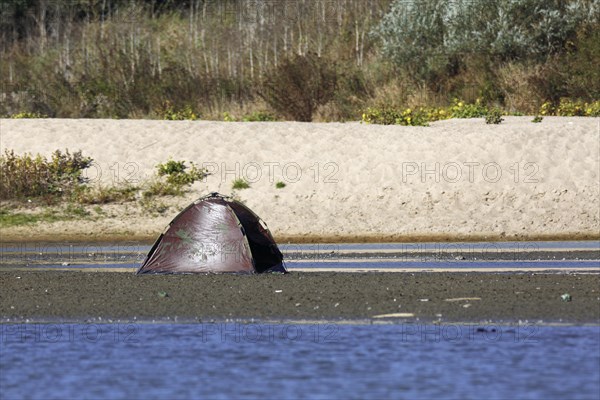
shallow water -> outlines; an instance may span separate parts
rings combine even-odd
[[[597,399],[600,395],[600,327],[511,326],[398,324],[394,325],[276,324],[262,322],[254,324],[131,324],[127,325],[59,324],[0,325],[0,385],[3,398],[202,398],[448,398]]]
[[[522,270],[578,270],[586,272],[600,272],[600,241],[559,241],[555,242],[515,242],[399,243],[315,244],[283,244],[279,246],[284,254],[288,270],[316,270],[320,269],[353,270],[424,270],[447,269],[460,271],[467,269],[474,270],[499,269]],[[100,243],[80,244],[48,243],[9,243],[0,245],[0,268],[78,268],[135,270],[143,261],[150,247],[139,243],[104,244]]]

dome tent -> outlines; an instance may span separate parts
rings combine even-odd
[[[195,201],[178,214],[155,242],[136,274],[155,273],[185,273],[230,272],[260,273],[265,272],[286,272],[283,262],[283,257],[265,223],[253,212],[240,202],[217,193],[212,193]]]

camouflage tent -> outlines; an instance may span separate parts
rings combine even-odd
[[[230,272],[260,273],[270,271],[286,272],[283,262],[283,257],[265,223],[253,212],[242,203],[217,193],[213,193],[192,203],[176,216],[154,244],[137,273],[185,273]]]

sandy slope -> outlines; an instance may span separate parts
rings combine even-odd
[[[197,121],[103,120],[0,120],[0,148],[48,155],[55,149],[81,150],[97,162],[88,175],[96,181],[107,184],[121,180],[146,179],[153,174],[154,165],[169,159],[191,160],[208,168],[213,173],[184,198],[166,201],[173,206],[161,217],[144,216],[135,204],[107,206],[111,218],[78,222],[64,222],[39,226],[2,229],[3,239],[47,236],[62,237],[75,234],[81,239],[118,234],[152,237],[160,232],[182,206],[211,190],[230,195],[232,181],[239,176],[251,181],[251,188],[237,192],[238,196],[267,222],[276,237],[298,239],[316,237],[352,239],[395,240],[422,238],[483,238],[598,237],[600,228],[600,120],[596,118],[547,117],[540,125],[531,123],[531,117],[509,117],[499,126],[486,125],[482,119],[440,121],[429,127],[378,126],[355,123],[236,123]],[[278,180],[287,183],[284,189],[274,188]]]

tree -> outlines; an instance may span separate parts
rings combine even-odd
[[[325,104],[332,99],[335,93],[337,81],[337,76],[335,68],[330,61],[317,56],[313,52],[306,55],[297,55],[285,59],[267,75],[258,91],[259,95],[277,112],[292,120],[311,122],[313,115],[319,106]]]
[[[455,60],[462,58],[464,54],[473,53],[485,54],[491,63],[513,60],[527,60],[540,62],[555,54],[563,51],[567,42],[573,40],[581,25],[597,22],[600,18],[600,2],[596,0],[418,0],[411,1],[397,0],[372,33],[381,40],[383,55],[418,79],[428,80],[438,71],[447,67]]]

